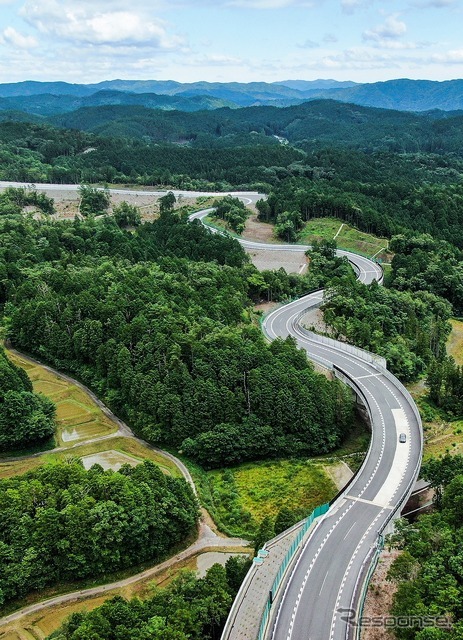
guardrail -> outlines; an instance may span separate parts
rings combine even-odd
[[[326,503],[316,507],[308,517],[292,544],[281,564],[270,591],[269,596],[263,614],[258,635],[257,640],[263,640],[266,634],[268,621],[275,596],[281,584],[283,578],[298,548],[304,537],[316,519],[327,513],[330,507],[330,503]]]
[[[292,324],[297,326],[298,331],[314,341],[320,343],[324,344],[335,349],[344,351],[362,360],[369,362],[369,363],[386,369],[387,363],[386,359],[381,356],[360,348],[354,346],[350,344],[327,337],[311,331],[307,329],[300,324],[300,321],[307,311],[306,309],[296,316]],[[316,306],[315,304],[308,308]]]

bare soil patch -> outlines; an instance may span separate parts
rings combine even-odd
[[[277,270],[282,267],[288,273],[305,273],[307,268],[308,261],[304,253],[274,250],[256,249],[250,249],[246,251],[250,256],[253,263],[259,271],[268,270]]]
[[[301,324],[309,330],[324,334],[331,334],[331,327],[325,323],[323,313],[320,309],[316,308],[311,308],[301,319]]]
[[[109,212],[110,214],[114,206],[116,206],[125,201],[140,208],[143,220],[153,220],[159,214],[159,196],[154,196],[141,190],[134,193],[128,193],[120,194],[111,192],[111,202]],[[53,219],[73,219],[79,212],[80,197],[78,191],[73,192],[65,190],[49,190],[40,188],[40,191],[45,193],[54,200],[56,212]],[[191,198],[181,197],[176,204],[176,208],[187,206],[196,207],[196,198]]]
[[[280,241],[274,237],[274,226],[270,224],[261,222],[257,220],[257,215],[251,215],[246,222],[246,227],[242,235],[243,238],[249,240],[266,243],[273,243],[278,244]]]
[[[353,472],[349,467],[344,461],[340,461],[339,463],[335,463],[327,465],[323,465],[325,472],[330,476],[337,487],[340,491],[347,484],[354,474]]]

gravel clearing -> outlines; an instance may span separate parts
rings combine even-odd
[[[246,251],[250,256],[253,263],[259,271],[277,269],[283,267],[287,273],[298,273],[302,274],[306,272],[308,262],[306,256],[302,253],[273,250],[250,249]]]

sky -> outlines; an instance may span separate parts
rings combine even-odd
[[[92,83],[112,79],[142,79],[225,82],[275,81],[293,79],[312,80],[320,78],[372,82],[398,78],[445,80],[463,77],[463,0],[129,0],[0,0],[0,83],[28,80]]]

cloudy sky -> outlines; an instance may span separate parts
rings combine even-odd
[[[403,77],[442,80],[463,77],[463,0],[130,0],[0,0],[0,83],[26,80],[64,80],[70,82],[96,82],[106,79],[172,79],[184,82],[203,80],[214,81],[242,81],[331,78],[367,82]]]

